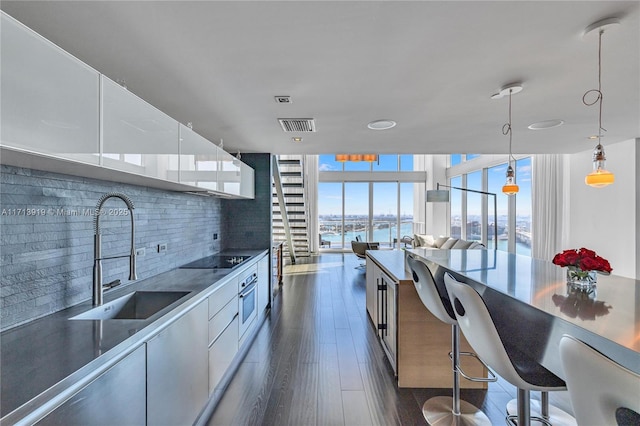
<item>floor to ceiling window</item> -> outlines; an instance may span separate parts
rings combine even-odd
[[[414,213],[414,193],[418,185],[424,192],[425,171],[416,171],[413,155],[379,155],[379,160],[374,162],[337,162],[334,155],[320,155],[318,164],[320,175],[318,186],[318,229],[323,240],[331,242],[330,249],[350,249],[350,242],[358,237],[364,241],[378,241],[382,248],[401,247],[402,236],[412,236],[416,231],[417,222]]]
[[[531,255],[531,244],[532,238],[531,229],[531,213],[532,209],[531,186],[531,157],[521,159],[516,162],[516,172],[517,182],[520,188],[519,192],[516,196],[516,253],[527,255]]]
[[[329,241],[334,248],[343,241],[341,237],[343,230],[343,187],[342,183],[323,182],[318,184],[318,209],[319,215],[322,219],[319,224],[319,233],[323,236],[323,240]]]
[[[482,220],[483,210],[483,199],[484,195],[472,192],[465,192],[467,199],[466,232],[466,240],[471,241],[483,241],[483,224]],[[482,191],[482,170],[467,174],[467,183],[466,188],[475,190]]]
[[[392,247],[394,238],[397,238],[398,222],[398,182],[375,182],[373,185],[373,200],[372,204],[373,208],[372,215],[372,234],[369,238],[370,241],[379,241],[382,246]]]
[[[353,182],[346,182],[344,185],[344,196],[343,200],[344,212],[344,232],[345,244],[348,244],[351,240],[355,240],[358,235],[362,241],[370,241],[369,234],[370,236],[369,205],[369,186],[367,183]]]
[[[496,194],[497,213],[494,214],[493,197],[465,191],[451,190],[450,219],[450,235],[455,238],[482,241],[489,249],[495,246],[493,223],[497,220],[498,250],[509,251],[509,245],[515,248],[511,250],[518,254],[531,255],[531,157],[516,160],[516,177],[520,190],[515,197],[514,209],[509,208],[509,196],[502,193],[501,189],[504,184],[507,164],[494,156],[462,155],[457,154],[451,156],[449,172],[449,185],[484,191]],[[509,229],[510,217],[515,225],[513,230]],[[456,169],[464,169],[465,173],[457,174]],[[474,167],[464,162],[473,160]]]
[[[489,228],[493,228],[494,221],[497,220],[498,250],[508,251],[508,197],[502,194],[501,189],[505,182],[505,177],[507,166],[507,162],[488,168],[488,178],[487,191],[496,194],[497,212],[495,219],[492,206],[489,207],[488,216]],[[494,248],[495,244],[494,238],[490,238],[487,242],[487,247]],[[493,237],[493,233],[490,235]]]
[[[463,214],[463,208],[462,204],[463,198],[463,192],[458,190],[451,190],[450,195],[450,215],[451,219],[450,224],[450,236],[453,238],[463,238],[462,231],[462,224],[467,222]],[[463,187],[462,178],[463,177],[460,176],[450,179],[450,186],[457,187]]]

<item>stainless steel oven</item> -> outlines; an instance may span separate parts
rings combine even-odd
[[[239,281],[239,316],[240,320],[239,329],[239,335],[241,338],[256,317],[257,315],[257,272],[254,271]]]

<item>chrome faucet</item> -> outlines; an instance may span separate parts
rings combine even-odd
[[[93,278],[93,305],[96,306],[102,305],[103,301],[103,290],[106,288],[112,288],[120,284],[120,280],[116,280],[103,286],[102,281],[102,260],[129,257],[130,271],[129,276],[129,280],[137,280],[136,269],[135,236],[135,230],[133,213],[134,207],[133,203],[129,197],[120,193],[108,193],[101,196],[97,203],[94,215],[94,255]],[[110,198],[120,198],[127,206],[131,220],[131,243],[129,255],[123,255],[107,257],[102,257],[100,223],[101,212],[103,204]]]

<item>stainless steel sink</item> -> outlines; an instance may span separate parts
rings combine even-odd
[[[190,293],[188,292],[162,291],[137,291],[121,297],[110,302],[92,309],[69,319],[74,320],[101,320],[118,319],[141,320],[146,319]]]

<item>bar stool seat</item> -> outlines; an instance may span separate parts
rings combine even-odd
[[[486,363],[499,375],[507,381],[518,388],[517,401],[510,402],[507,419],[510,424],[529,425],[532,419],[547,425],[576,425],[575,419],[571,415],[556,407],[549,409],[548,396],[547,392],[554,391],[566,390],[565,382],[524,353],[511,346],[508,351],[499,335],[489,312],[482,298],[470,285],[457,281],[450,273],[444,273],[444,281],[460,327],[471,346]],[[530,391],[541,391],[541,415],[532,417],[530,407]]]
[[[640,425],[640,375],[629,370],[572,336],[564,335],[560,341],[560,357],[566,377],[571,402],[576,418],[581,426],[600,425]]]
[[[407,260],[417,292],[423,304],[437,319],[452,326],[452,349],[450,355],[452,361],[453,381],[453,393],[452,397],[440,396],[431,398],[423,404],[423,415],[430,425],[492,425],[486,414],[469,402],[460,399],[460,390],[459,377],[461,373],[459,362],[460,355],[476,355],[466,352],[459,352],[459,330],[453,309],[449,301],[445,290],[440,291],[428,267],[422,262],[407,255]],[[492,379],[480,378],[469,378],[466,374],[462,373],[466,378],[475,381],[495,381],[495,375]]]

